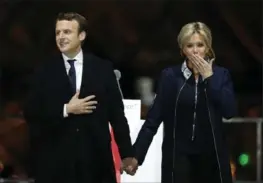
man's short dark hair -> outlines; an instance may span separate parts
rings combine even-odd
[[[73,12],[67,12],[65,13],[59,13],[57,17],[56,21],[60,21],[65,20],[70,21],[74,20],[78,22],[79,26],[79,33],[83,31],[87,32],[87,21],[85,17],[77,13]]]

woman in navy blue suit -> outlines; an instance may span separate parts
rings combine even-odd
[[[182,55],[185,59],[182,64],[166,69],[162,72],[155,100],[147,115],[146,120],[142,128],[134,145],[137,155],[137,159],[140,166],[143,162],[153,138],[156,133],[161,122],[164,122],[164,135],[162,149],[162,183],[232,183],[230,165],[223,128],[222,118],[230,118],[234,116],[236,112],[235,98],[231,79],[228,70],[222,67],[217,66],[213,63],[215,59],[215,55],[212,46],[212,37],[210,29],[204,23],[198,22],[193,22],[183,26],[178,36],[178,42]]]

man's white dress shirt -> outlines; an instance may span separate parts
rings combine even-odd
[[[76,72],[76,90],[79,91],[81,86],[82,79],[83,65],[83,52],[81,49],[80,51],[74,58],[70,58],[68,57],[64,54],[62,54],[62,55],[64,62],[67,74],[68,74],[68,73],[70,69],[70,63],[69,65],[68,60],[75,60],[74,64]],[[64,117],[68,117],[68,115],[66,109],[66,103],[64,106],[63,113]]]

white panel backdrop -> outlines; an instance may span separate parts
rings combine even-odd
[[[157,183],[161,182],[161,147],[163,136],[163,125],[161,124],[156,135],[155,136],[146,156],[145,160],[142,166],[140,166],[137,172],[134,176],[126,175],[128,174],[124,173],[121,176],[121,183]],[[133,144],[134,143],[136,139],[140,129],[144,122],[144,120],[141,120],[140,117],[141,105],[140,100],[124,100],[125,112],[126,117],[127,117],[130,129],[130,133]]]

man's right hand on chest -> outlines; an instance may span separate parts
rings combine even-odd
[[[92,99],[96,98],[95,97],[95,95],[91,95],[81,99],[79,99],[79,92],[76,92],[76,93],[71,99],[68,104],[65,104],[63,109],[64,117],[66,117],[70,114],[87,114],[92,113],[95,108],[96,110],[96,107],[97,101]]]

